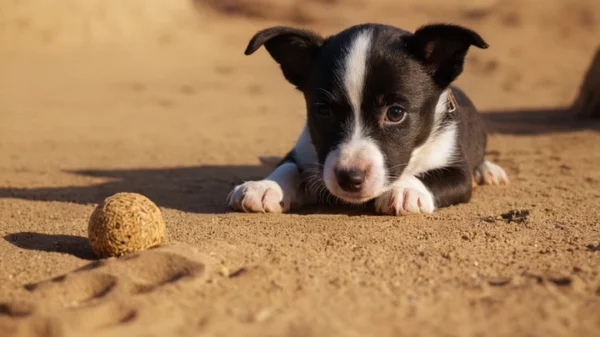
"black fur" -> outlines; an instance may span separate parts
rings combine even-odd
[[[275,61],[279,63],[285,78],[299,89],[302,90],[304,86],[307,74],[310,70],[314,55],[318,49],[322,46],[324,39],[317,34],[310,31],[282,26],[268,28],[256,33],[249,43],[245,51],[245,55],[251,55],[259,48],[264,45],[267,50]]]
[[[422,62],[437,84],[441,87],[447,87],[463,70],[464,59],[468,50],[471,45],[484,49],[488,48],[488,44],[475,32],[469,29],[454,25],[442,24],[434,24],[419,28],[407,41],[408,50]]]

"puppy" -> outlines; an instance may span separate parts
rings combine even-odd
[[[489,46],[476,32],[460,26],[445,24],[424,25],[413,33],[388,25],[362,23],[325,38],[311,31],[283,26],[273,27],[257,32],[249,42],[245,54],[250,56],[263,45],[279,66],[285,78],[304,95],[307,109],[307,119],[294,147],[264,180],[244,182],[233,189],[226,200],[233,210],[248,212],[279,213],[311,203],[373,204],[378,214],[405,215],[413,213],[432,213],[435,209],[470,201],[474,184],[508,184],[507,175],[501,167],[484,159],[487,137],[483,123],[473,104],[463,92],[452,84],[462,71],[465,57],[470,46],[484,49]]]

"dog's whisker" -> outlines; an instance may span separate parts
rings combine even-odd
[[[398,168],[405,167],[409,165],[409,163],[403,163],[405,164],[401,164],[395,165],[391,167],[390,166],[390,170],[396,169]]]

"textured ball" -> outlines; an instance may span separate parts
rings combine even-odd
[[[131,252],[138,251],[161,245],[165,239],[166,226],[161,211],[151,200],[144,196],[136,193],[117,193],[107,198],[100,204],[96,208],[91,215],[88,226],[88,238],[93,251],[99,257],[103,258],[121,256]]]

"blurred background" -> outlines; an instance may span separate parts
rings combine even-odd
[[[542,3],[536,0],[320,0],[164,0],[160,1],[128,0],[3,0],[0,9],[0,53],[6,57],[24,58],[41,67],[52,62],[47,58],[57,54],[82,53],[83,59],[72,61],[74,68],[87,65],[98,67],[99,60],[119,64],[131,61],[137,64],[178,67],[189,69],[189,81],[205,77],[207,68],[223,73],[225,68],[235,70],[240,66],[261,67],[268,77],[278,70],[261,54],[248,59],[242,55],[246,42],[256,30],[270,25],[285,24],[313,28],[324,34],[334,33],[350,25],[365,22],[383,22],[411,30],[427,22],[450,22],[465,25],[480,32],[492,47],[488,50],[471,52],[463,78],[477,88],[486,89],[491,95],[484,100],[495,107],[515,106],[513,98],[527,92],[529,103],[534,106],[556,100],[566,103],[572,98],[574,89],[600,41],[600,4],[594,0],[553,0]],[[166,55],[179,58],[165,60]],[[111,60],[103,59],[109,55],[114,56]]]

